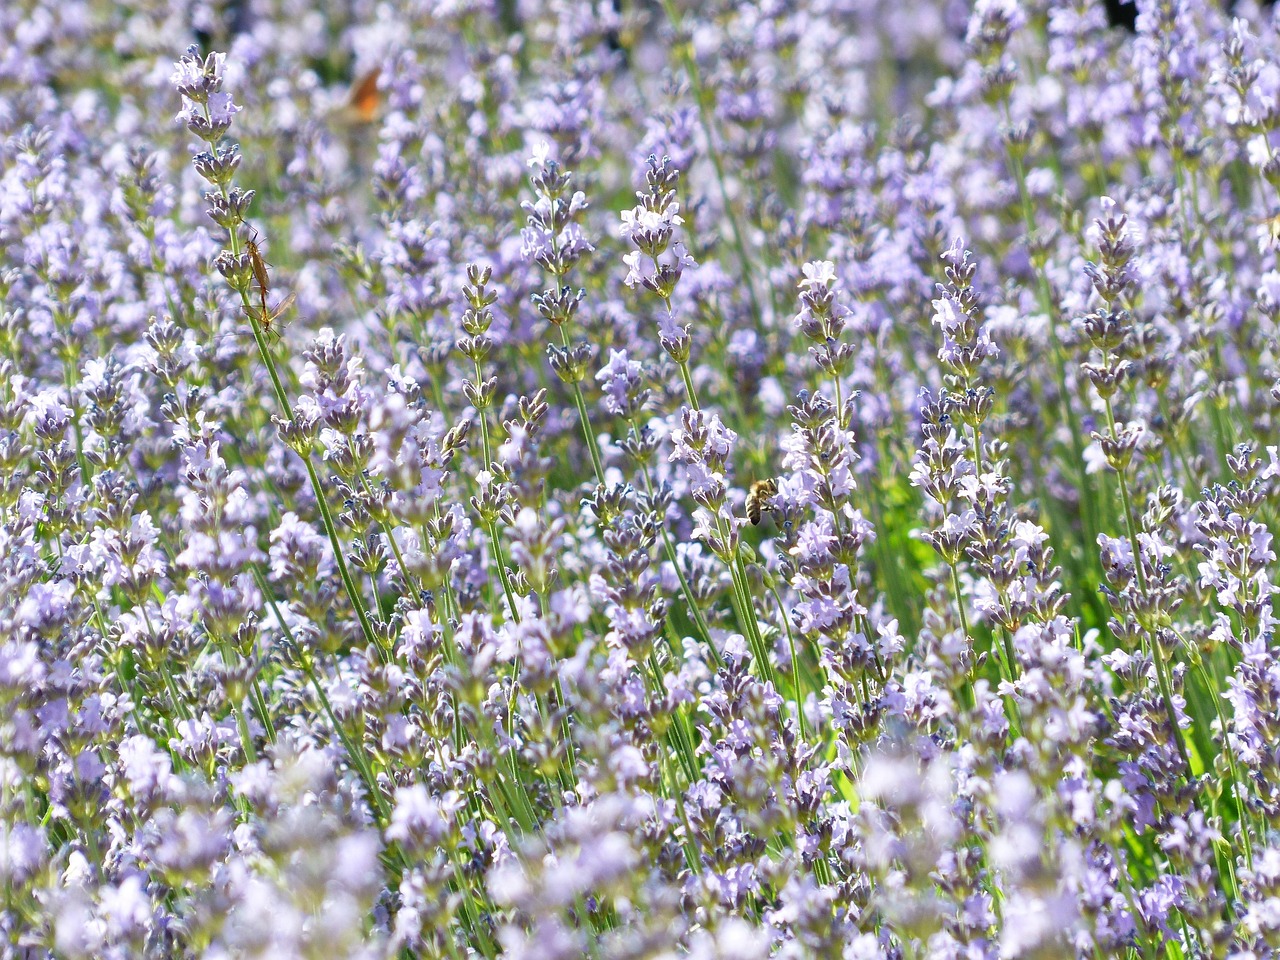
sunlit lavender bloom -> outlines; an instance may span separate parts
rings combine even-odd
[[[1280,474],[1280,216],[1280,32],[1258,4],[944,3],[388,3],[227,6],[172,18],[143,5],[0,4],[0,953],[26,958],[448,957],[943,958],[1267,958],[1280,945],[1280,676],[1275,613]]]

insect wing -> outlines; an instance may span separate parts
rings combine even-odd
[[[266,334],[274,334],[278,339],[281,335],[279,329],[275,324],[276,320],[284,313],[293,306],[296,300],[296,292],[292,291],[281,300],[266,316],[260,317],[260,321]]]
[[[363,124],[371,123],[376,118],[381,105],[381,96],[378,86],[380,71],[376,68],[363,76],[352,89],[349,99],[349,111],[356,122]]]
[[[291,291],[288,295],[283,298],[272,310],[270,314],[264,321],[264,323],[271,323],[294,305],[296,301],[297,295],[295,291]]]

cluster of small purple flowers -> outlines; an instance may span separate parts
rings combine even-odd
[[[0,955],[4,958],[840,958],[844,960],[1256,960],[1280,956],[1280,667],[1273,532],[1280,523],[1280,20],[1254,0],[1138,0],[1132,25],[1113,25],[1101,0],[930,2],[527,0],[91,4],[0,3]]]

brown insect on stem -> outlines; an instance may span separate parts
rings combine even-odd
[[[244,238],[254,280],[256,282],[260,299],[260,307],[254,315],[263,329],[264,334],[280,336],[278,330],[273,330],[273,324],[294,302],[296,298],[295,291],[289,294],[272,309],[269,305],[268,300],[270,281],[268,272],[269,266],[263,257],[261,251],[259,234],[251,227],[252,235]],[[252,308],[246,307],[246,312],[252,312]]]
[[[262,304],[262,314],[267,314],[267,298],[269,290],[269,284],[268,265],[262,255],[259,243],[260,238],[255,229],[252,236],[246,236],[245,241],[248,255],[254,279],[257,284]]]

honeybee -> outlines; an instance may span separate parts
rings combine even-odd
[[[759,525],[762,520],[763,512],[766,507],[766,501],[776,495],[778,491],[776,480],[769,478],[753,481],[746,500],[746,515],[752,525]]]
[[[1265,227],[1265,231],[1259,231],[1258,238],[1258,251],[1263,253],[1280,248],[1280,212],[1269,217],[1252,219],[1251,221],[1254,225]]]

